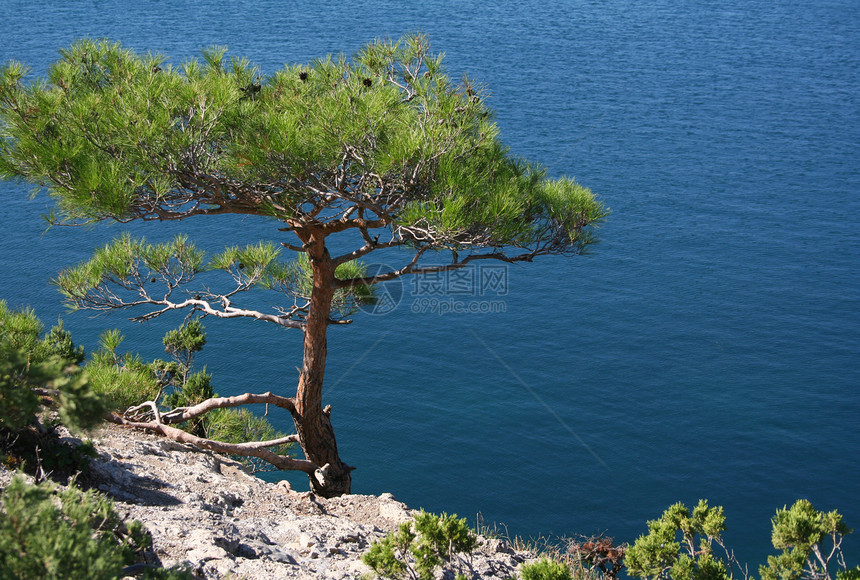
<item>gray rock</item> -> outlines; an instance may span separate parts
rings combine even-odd
[[[388,492],[379,496],[355,495],[326,499],[292,490],[288,483],[270,484],[248,474],[239,464],[229,458],[146,434],[110,425],[97,434],[96,448],[101,456],[91,463],[91,484],[114,497],[118,512],[143,523],[152,535],[154,556],[166,565],[185,563],[203,578],[212,579],[230,576],[241,578],[354,579],[371,571],[360,559],[372,544],[415,513]],[[534,557],[530,554],[515,552],[505,541],[481,537],[481,546],[467,563],[473,578],[502,578],[514,576],[520,563]],[[9,477],[0,470],[0,486]],[[453,568],[444,573],[453,577]]]

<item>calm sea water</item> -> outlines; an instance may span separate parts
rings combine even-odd
[[[355,466],[355,492],[390,492],[412,505],[505,523],[513,535],[605,533],[630,542],[669,504],[704,499],[725,506],[729,527],[726,537],[742,559],[757,565],[769,552],[769,520],[775,509],[804,496],[823,509],[840,509],[851,526],[860,527],[860,273],[860,5],[854,0],[589,2],[502,1],[489,6],[453,1],[273,2],[23,2],[4,0],[0,2],[0,60],[20,59],[40,75],[59,49],[80,36],[110,37],[141,51],[163,52],[181,61],[205,46],[224,43],[270,72],[286,62],[302,62],[329,52],[351,52],[374,37],[426,31],[456,77],[466,74],[488,84],[504,139],[514,152],[547,164],[553,175],[571,174],[598,193],[614,211],[592,256],[569,260],[548,259],[504,271],[503,285],[486,286],[484,296],[449,293],[443,299],[493,312],[429,313],[428,291],[409,282],[389,290],[401,303],[392,313],[360,315],[352,326],[331,330],[327,394],[344,459]],[[46,284],[58,269],[84,259],[93,247],[123,230],[120,226],[43,231],[44,196],[27,202],[27,186],[1,183],[0,295],[15,306],[32,304],[48,323],[63,313],[58,294]],[[208,322],[208,347],[201,356],[222,394],[269,389],[290,392],[300,363],[299,335],[255,324]],[[274,224],[249,220],[205,220],[133,228],[155,240],[183,230],[212,251],[225,244],[278,238]],[[91,350],[103,328],[119,327],[128,334],[125,348],[160,357],[160,335],[180,319],[136,327],[117,314],[100,318],[63,314],[67,327]],[[845,544],[856,564],[860,540]]]

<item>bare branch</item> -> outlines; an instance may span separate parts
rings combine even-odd
[[[380,243],[370,238],[365,245],[358,249],[346,254],[333,258],[333,262],[336,266],[360,258],[369,253],[375,250],[406,245],[409,242],[405,240],[394,240],[387,242]]]
[[[258,443],[231,444],[195,436],[178,428],[154,421],[146,422],[136,422],[127,420],[115,414],[111,414],[109,418],[112,422],[123,426],[142,429],[161,434],[172,440],[217,452],[231,454],[246,457],[256,457],[263,460],[280,469],[301,471],[310,475],[315,473],[320,467],[308,460],[297,459],[273,453]],[[261,442],[268,444],[273,442]]]
[[[246,442],[234,445],[240,447],[250,449],[274,447],[291,443],[298,443],[299,441],[298,435],[294,434],[280,438],[271,440],[254,442]]]
[[[500,252],[496,252],[484,254],[471,254],[460,260],[458,253],[452,250],[452,263],[443,265],[421,267],[417,266],[418,259],[427,249],[423,248],[416,253],[409,264],[400,269],[372,276],[340,280],[336,282],[336,287],[343,288],[365,285],[369,285],[391,280],[407,274],[427,274],[451,271],[463,268],[472,261],[492,259],[509,263],[524,262],[531,262],[535,257],[552,252],[543,248],[511,256]]]
[[[166,424],[181,423],[199,417],[214,409],[235,407],[248,404],[271,404],[289,411],[292,415],[296,415],[295,403],[294,399],[275,395],[270,392],[259,394],[247,393],[231,397],[210,398],[192,407],[181,407],[162,414],[162,419]]]
[[[286,248],[293,251],[298,252],[305,252],[306,248],[298,246],[284,242],[281,242],[281,245]]]
[[[303,323],[283,316],[262,313],[258,311],[239,308],[230,305],[229,301],[225,298],[223,310],[214,309],[206,300],[190,299],[180,302],[171,302],[167,300],[157,300],[153,299],[137,301],[133,304],[123,303],[112,308],[120,308],[135,305],[142,305],[164,306],[162,308],[131,319],[135,321],[144,321],[152,319],[172,310],[176,310],[190,307],[207,315],[225,319],[234,318],[251,318],[271,322],[287,328],[304,328]]]
[[[141,404],[130,408],[125,411],[125,415],[130,415],[145,408],[150,408],[152,412],[157,423],[162,423],[162,417],[157,405],[155,401],[147,401]]]

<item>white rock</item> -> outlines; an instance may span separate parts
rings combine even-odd
[[[374,496],[353,495],[329,500],[293,491],[286,481],[273,485],[250,475],[231,459],[208,452],[197,452],[162,438],[109,426],[100,433],[97,449],[102,459],[91,462],[91,478],[95,487],[113,493],[119,513],[142,522],[153,537],[153,555],[166,564],[187,562],[208,580],[220,579],[229,573],[240,578],[271,580],[283,578],[313,579],[356,578],[371,571],[359,560],[372,544],[414,514],[390,493]],[[514,552],[503,541],[483,539],[484,545],[472,558],[473,569],[498,578],[515,576],[517,565],[528,557]]]

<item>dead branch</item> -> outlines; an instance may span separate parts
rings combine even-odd
[[[269,451],[266,447],[297,440],[297,436],[290,436],[273,441],[236,444],[222,442],[195,436],[178,428],[154,421],[144,422],[137,422],[128,420],[116,414],[111,414],[108,419],[119,425],[146,430],[152,432],[159,433],[168,438],[178,442],[221,453],[231,454],[246,457],[256,457],[269,463],[279,469],[300,471],[313,475],[320,467],[308,460],[296,459]]]
[[[211,398],[191,407],[181,407],[162,414],[162,420],[164,424],[170,424],[181,423],[196,418],[216,409],[234,407],[250,404],[271,404],[284,409],[295,415],[295,403],[293,398],[283,397],[268,392],[260,394],[247,393],[231,397],[223,397]]]

